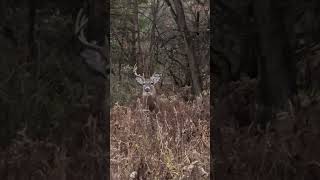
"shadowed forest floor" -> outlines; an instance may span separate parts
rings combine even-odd
[[[275,118],[270,124],[266,131],[258,130],[255,123],[249,120],[254,117],[255,94],[256,80],[243,79],[241,81],[230,83],[224,92],[227,94],[224,99],[219,101],[220,108],[215,108],[214,114],[221,119],[221,122],[215,121],[215,124],[219,124],[220,142],[215,142],[216,148],[216,159],[215,168],[216,176],[225,180],[233,179],[244,180],[248,180],[289,179],[300,180],[302,179],[315,180],[320,178],[319,167],[319,152],[320,148],[319,137],[320,128],[319,123],[320,111],[319,94],[308,93],[305,91],[301,91],[289,101],[289,108],[275,114]]]

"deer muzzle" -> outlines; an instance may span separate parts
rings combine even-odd
[[[144,91],[145,89],[145,92],[150,92],[151,88],[150,90],[150,87],[145,87]]]

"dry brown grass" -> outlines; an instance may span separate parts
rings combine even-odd
[[[312,94],[302,91],[288,102],[288,107],[280,112],[276,112],[266,131],[262,131],[257,128],[253,118],[251,120],[248,112],[254,112],[254,109],[250,111],[254,106],[256,99],[253,92],[256,86],[256,80],[248,80],[250,81],[232,83],[229,89],[225,90],[227,95],[220,102],[214,111],[219,120],[215,119],[215,125],[219,123],[219,140],[220,144],[215,143],[217,150],[214,155],[218,159],[215,163],[215,173],[216,177],[226,180],[232,179],[243,180],[267,180],[271,179],[294,180],[313,180],[320,179],[320,145],[319,141],[320,129],[320,95],[316,93]],[[247,109],[246,113],[240,112]]]
[[[156,114],[145,111],[139,105],[135,108],[116,105],[112,108],[111,135],[111,180],[134,179],[138,177],[146,179],[208,179],[209,165],[209,98],[205,97],[202,101],[186,102],[166,98],[162,98],[161,112]],[[12,142],[10,146],[0,150],[0,179],[6,179],[23,180],[27,179],[36,180],[90,180],[99,179],[99,171],[100,161],[105,155],[101,149],[98,140],[100,135],[97,129],[97,119],[90,116],[82,125],[76,126],[65,135],[60,136],[64,139],[60,144],[54,143],[52,139],[48,139],[38,140],[30,138],[26,133],[26,129],[17,133],[17,138]]]
[[[209,157],[209,121],[210,117],[209,106],[209,97],[205,97],[201,100],[190,102],[186,102],[172,98],[167,98],[163,97],[160,102],[161,111],[156,114],[142,109],[140,105],[133,107],[121,106],[116,104],[112,109],[111,114],[111,179],[119,180],[126,179],[139,179],[139,178],[156,180],[159,179],[208,179],[209,166],[210,162]]]
[[[101,160],[105,155],[101,149],[96,139],[100,134],[92,130],[97,128],[92,124],[96,124],[96,119],[92,118],[88,118],[88,123],[81,128],[81,133],[77,136],[64,136],[64,142],[60,144],[54,143],[52,139],[39,140],[33,139],[26,135],[26,128],[17,133],[17,138],[7,147],[0,150],[0,179],[3,180],[71,180],[92,180],[99,179],[101,172],[99,172],[98,168],[101,164]],[[69,129],[69,131],[77,131]]]

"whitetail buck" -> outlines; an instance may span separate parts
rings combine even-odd
[[[155,73],[149,78],[145,78],[144,76],[137,74],[137,66],[135,65],[133,69],[134,75],[136,76],[136,80],[141,86],[142,84],[142,102],[143,108],[146,108],[150,110],[151,111],[157,112],[159,111],[159,107],[158,103],[156,90],[155,88],[155,84],[158,83],[161,77],[161,73]]]

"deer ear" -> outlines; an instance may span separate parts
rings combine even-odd
[[[138,83],[142,85],[144,83],[144,79],[141,77],[138,76],[135,78]]]
[[[153,82],[155,85],[158,81],[159,83],[159,81],[161,78],[161,74],[155,73],[156,74],[152,74],[154,75],[150,78]]]

